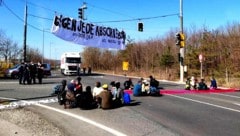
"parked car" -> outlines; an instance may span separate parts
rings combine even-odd
[[[19,69],[21,65],[19,64],[15,65],[14,67],[10,68],[5,71],[5,77],[14,78],[18,78]]]
[[[19,74],[18,75],[19,72],[20,64],[15,65],[14,67],[10,68],[5,71],[5,77],[12,78],[13,78],[17,79]],[[44,76],[44,77],[51,76],[51,67],[49,63],[43,63],[42,65],[44,69],[44,74],[43,72]],[[36,66],[38,65],[36,64],[35,64]]]
[[[48,63],[43,63],[42,65],[44,69],[44,76],[51,76],[51,65]]]

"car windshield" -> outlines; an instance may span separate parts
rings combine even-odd
[[[11,68],[14,69],[15,69],[19,67],[21,65],[19,64],[18,64],[13,67]]]

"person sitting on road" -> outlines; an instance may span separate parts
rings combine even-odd
[[[150,88],[149,95],[159,95],[159,88],[158,90],[159,85],[159,81],[158,81],[154,78],[152,77],[154,76],[149,76],[150,80]]]
[[[212,77],[211,80],[210,89],[217,89],[217,83],[214,77]]]
[[[133,83],[131,78],[129,78],[129,79],[125,81],[123,85],[124,85],[124,89],[127,90],[131,90],[133,87]]]
[[[142,91],[141,88],[142,90],[141,80],[140,80],[134,85],[133,90],[133,96],[141,96],[142,95]]]
[[[81,92],[83,93],[77,97],[78,104],[81,109],[91,109],[96,107],[96,103],[93,98],[92,92],[91,91],[91,87],[89,86],[87,86],[85,91]]]
[[[75,89],[75,84],[73,79],[67,86],[66,96],[66,100],[64,104],[64,108],[73,108],[77,107],[77,101],[74,93]]]
[[[192,90],[196,90],[197,88],[197,81],[198,83],[197,78],[196,80],[194,76],[191,77],[190,86],[191,91]]]
[[[52,91],[53,91],[51,94],[51,96],[57,96],[58,101],[59,105],[61,105],[65,103],[66,95],[66,90],[65,90],[67,83],[67,82],[65,79],[61,81],[61,84],[58,84],[54,86]]]
[[[208,88],[206,84],[205,85],[205,81],[202,77],[201,80],[198,84],[198,90],[208,90]]]
[[[185,88],[185,90],[190,90],[191,85],[191,81],[189,76],[186,81]]]
[[[123,96],[124,92],[122,88],[120,87],[121,85],[121,83],[117,81],[115,84],[116,90],[114,102],[115,103],[115,107],[117,107],[122,106],[123,102]]]
[[[108,109],[112,108],[113,104],[112,98],[113,98],[111,91],[108,90],[108,86],[109,85],[105,84],[101,87],[103,88],[103,92],[102,90],[99,95],[96,96],[97,101],[101,108],[104,109]]]
[[[103,88],[101,86],[101,82],[97,81],[99,82],[96,82],[95,87],[93,89],[92,93],[94,100],[96,100],[96,96],[100,94],[101,91],[103,91]]]
[[[117,90],[116,86],[115,81],[113,81],[110,83],[111,86],[110,90],[113,96],[113,100],[116,99]]]
[[[149,83],[147,80],[143,80],[142,83],[142,94],[145,95],[149,94],[150,90]]]
[[[75,96],[76,96],[82,93],[83,91],[83,87],[81,81],[82,78],[79,76],[76,78],[77,79],[72,81],[75,83],[75,91],[74,92]]]

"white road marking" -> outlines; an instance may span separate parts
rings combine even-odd
[[[28,100],[30,101],[22,100],[10,102],[9,104],[0,104],[0,110],[3,109],[12,109],[26,106],[39,104],[42,103],[50,103],[57,102],[57,98],[44,98],[46,99],[34,100]],[[0,99],[11,100],[18,100],[16,99],[10,98],[0,97]]]
[[[215,94],[225,96],[231,97],[234,98],[239,98],[240,100],[240,97],[238,96],[229,95],[225,94],[217,93],[212,93]]]
[[[209,103],[197,100],[195,100],[193,99],[180,96],[169,94],[164,94],[166,95],[178,98],[190,101],[203,104],[215,107],[228,110],[236,112],[239,112],[240,114],[240,110],[230,108],[222,106]]]
[[[119,136],[127,136],[127,135],[118,131],[103,125],[99,123],[84,117],[65,111],[52,107],[40,104],[37,104],[37,106],[48,109],[54,111],[64,114],[77,119],[85,122],[95,126],[104,130],[114,135]]]
[[[108,132],[114,135],[119,136],[127,136],[127,135],[118,131],[103,125],[87,118],[65,111],[55,108],[41,104],[42,103],[48,103],[57,102],[57,99],[55,98],[51,98],[49,99],[35,100],[30,101],[22,100],[15,102],[11,102],[10,104],[6,105],[1,105],[0,103],[0,110],[3,109],[9,109],[21,107],[30,105],[34,105],[50,110],[61,113],[62,114],[72,117],[85,122],[95,126]],[[16,99],[1,97],[0,97],[1,99],[16,100]]]
[[[240,103],[233,103],[236,105],[240,106]]]

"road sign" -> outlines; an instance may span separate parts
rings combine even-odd
[[[123,60],[122,67],[123,65],[123,70],[126,71],[128,71],[129,63],[130,62],[124,61]]]
[[[203,59],[203,55],[201,53],[199,56],[199,60],[201,63]]]

